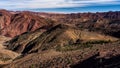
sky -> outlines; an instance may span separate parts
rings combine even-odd
[[[44,12],[58,12],[69,13],[84,12],[100,12],[115,11],[120,11],[120,0],[0,0],[0,9],[5,9],[15,11],[23,11],[23,10],[27,11],[31,11]]]

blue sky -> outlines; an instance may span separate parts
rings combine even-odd
[[[34,11],[49,12],[63,12],[67,13],[82,12],[99,12],[114,11],[120,11],[120,0],[0,0],[0,9],[15,10],[27,10]]]

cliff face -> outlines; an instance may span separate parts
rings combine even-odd
[[[31,12],[26,11],[22,12],[11,12],[4,10],[0,10],[0,27],[1,31],[0,29],[0,34],[3,35],[10,37],[15,37],[13,36],[19,35],[25,32],[32,31],[33,31],[41,27],[47,27],[52,25],[52,23],[47,21],[47,19],[45,19],[39,16],[34,14]]]

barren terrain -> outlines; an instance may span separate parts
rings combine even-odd
[[[4,43],[5,42],[11,39],[12,38],[1,36],[0,37],[0,64],[6,64],[10,63],[13,59],[20,55],[20,54],[17,53],[7,49],[4,45],[3,47]]]
[[[18,12],[4,10],[0,10],[0,68],[120,68],[120,11],[112,12],[113,11],[108,12],[86,13],[75,13],[67,14],[47,13],[36,12],[24,11],[16,11]]]

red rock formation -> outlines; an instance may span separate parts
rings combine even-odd
[[[0,30],[1,35],[10,36],[8,37],[13,37],[22,33],[29,31],[33,31],[41,27],[48,26],[52,25],[53,24],[49,22],[45,19],[39,16],[34,14],[31,12],[26,11],[22,12],[19,12],[15,13],[4,10],[0,10],[0,22],[1,32]]]
[[[12,14],[9,14],[11,13],[5,10],[0,10],[0,29],[2,29],[6,27],[10,24]]]

